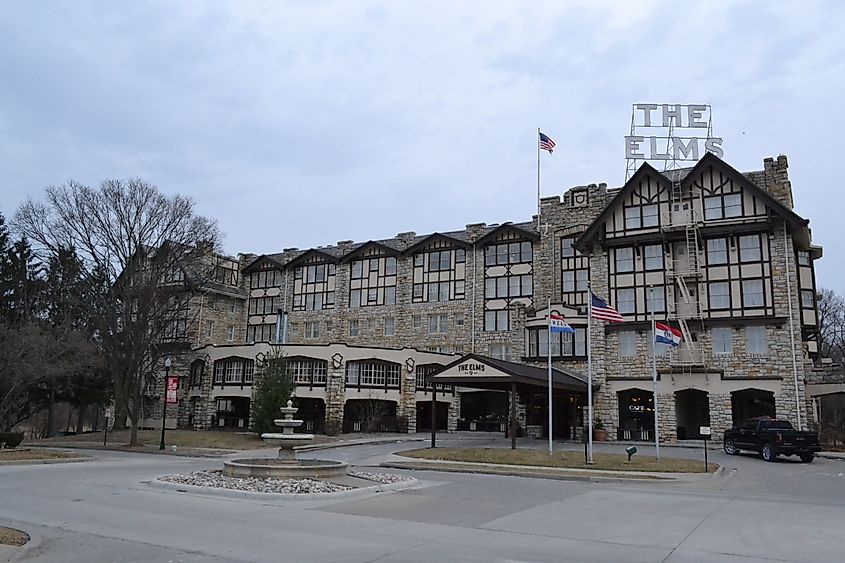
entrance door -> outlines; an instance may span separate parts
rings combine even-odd
[[[676,406],[677,440],[694,439],[702,439],[699,431],[701,426],[710,426],[709,403],[708,392],[693,389],[689,389],[676,392],[675,397]]]

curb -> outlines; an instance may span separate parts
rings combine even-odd
[[[91,461],[96,458],[92,456],[76,456],[78,457],[61,458],[37,460],[10,460],[0,461],[0,467],[9,466],[34,465],[48,465],[66,463],[75,463]]]
[[[843,461],[845,461],[845,453],[831,452],[820,452],[816,453],[816,457],[820,457],[822,458]]]
[[[165,482],[157,479],[141,482],[148,486],[154,488],[186,493],[239,499],[246,498],[268,500],[322,500],[345,499],[370,494],[396,491],[419,487],[422,482],[415,478],[405,481],[395,483],[383,484],[336,492],[316,493],[267,493],[191,485],[187,485]]]
[[[25,533],[29,536],[29,540],[24,545],[12,549],[16,550],[5,560],[11,562],[16,561],[21,559],[31,551],[40,547],[42,543],[42,539],[40,535],[36,533],[16,527],[14,529]],[[13,526],[5,526],[9,528]]]
[[[342,441],[331,443],[326,443],[302,446],[294,447],[295,452],[304,452],[321,450],[348,447],[366,445],[384,444],[414,442],[423,442],[427,439],[414,437],[405,439],[401,438],[375,439],[360,441]]]
[[[27,447],[32,448],[63,449],[69,449],[74,450],[79,449],[117,452],[135,454],[169,455],[176,457],[185,457],[215,459],[235,454],[243,450],[219,449],[221,450],[201,452],[191,451],[188,447],[174,452],[168,448],[164,450],[152,449],[148,450],[123,448],[119,446],[103,446],[102,443],[84,442],[71,442],[71,443],[59,445],[37,444],[28,444]]]
[[[711,473],[704,475],[692,473],[663,473],[619,472],[600,470],[571,469],[535,466],[496,465],[466,462],[440,462],[404,461],[400,460],[383,462],[380,466],[387,468],[411,470],[424,470],[476,474],[485,474],[588,482],[641,481],[690,482],[713,479],[719,477],[724,469],[723,465]]]

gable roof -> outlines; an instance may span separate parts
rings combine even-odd
[[[668,171],[664,173],[658,171],[648,163],[644,163],[616,194],[599,215],[588,228],[575,242],[575,247],[584,252],[584,244],[595,239],[611,214],[622,200],[638,183],[642,176],[649,175],[665,185],[671,188],[672,178],[683,181],[694,176],[707,166],[713,165],[721,168],[741,184],[742,188],[748,190],[765,202],[767,206],[789,223],[793,227],[799,228],[807,225],[809,220],[802,218],[775,198],[767,191],[753,182],[744,174],[738,171],[726,162],[708,151],[692,168]]]
[[[492,240],[501,233],[510,230],[516,231],[533,241],[538,241],[540,237],[538,233],[532,229],[530,230],[524,226],[515,224],[511,222],[506,222],[494,228],[474,241],[477,244],[482,244],[490,240]]]
[[[277,269],[281,270],[284,266],[282,264],[264,253],[256,258],[243,268],[242,273],[244,274],[248,274],[257,269],[260,264],[264,262],[268,262],[272,264],[276,270]]]
[[[598,216],[590,225],[587,229],[575,242],[574,246],[579,250],[584,251],[583,244],[595,238],[617,206],[634,188],[644,176],[651,176],[664,185],[671,188],[671,181],[647,162],[644,162],[625,184],[615,195]]]
[[[297,257],[289,261],[286,265],[288,267],[293,267],[302,263],[312,257],[319,257],[325,262],[337,264],[339,261],[339,257],[333,255],[321,249],[311,249],[304,252]]]
[[[461,248],[469,248],[471,245],[467,242],[446,234],[440,233],[432,233],[411,245],[402,252],[405,254],[410,254],[423,247],[437,240],[442,240]]]
[[[339,259],[343,262],[348,261],[358,256],[370,248],[376,248],[382,251],[387,255],[392,256],[398,256],[401,252],[397,249],[389,246],[381,242],[370,240],[357,246],[348,252],[342,255]]]

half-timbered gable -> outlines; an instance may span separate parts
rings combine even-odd
[[[467,251],[469,244],[464,241],[443,234],[432,234],[405,251],[412,256],[413,266],[412,303],[437,302],[464,299],[465,294]]]
[[[244,276],[248,276],[249,284],[249,297],[247,305],[247,329],[246,338],[248,342],[275,342],[276,338],[277,312],[282,307],[284,278],[282,263],[263,254],[250,263],[243,271]]]
[[[350,263],[349,307],[354,308],[383,305],[392,305],[396,304],[397,286],[397,268],[399,251],[380,243],[370,241],[344,256],[344,261]]]
[[[293,270],[293,290],[292,311],[315,311],[334,308],[335,304],[336,273],[337,257],[313,248],[289,263],[288,267]]]
[[[481,237],[477,242],[483,249],[485,263],[484,274],[485,286],[484,331],[506,331],[511,329],[510,306],[519,303],[531,307],[533,302],[533,258],[533,244],[538,238],[534,232],[509,224],[504,224]]]

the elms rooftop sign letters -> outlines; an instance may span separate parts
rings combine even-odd
[[[625,146],[626,160],[698,161],[704,152],[711,152],[722,159],[722,138],[712,136],[711,106],[704,104],[651,104],[639,103],[633,105],[631,124],[631,134],[625,137]]]

